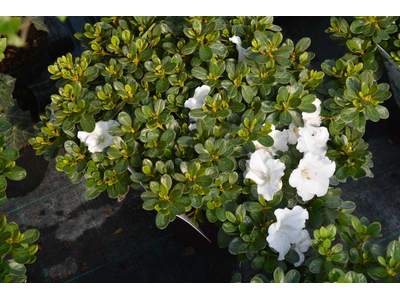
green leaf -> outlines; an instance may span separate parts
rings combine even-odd
[[[132,125],[132,120],[129,114],[125,112],[121,112],[118,116],[118,122],[123,126],[131,127]]]
[[[159,92],[165,92],[169,87],[169,82],[167,78],[166,77],[162,77],[164,78],[159,79],[156,84],[156,90]]]
[[[389,112],[387,108],[383,106],[379,105],[376,108],[377,112],[378,111],[380,118],[381,119],[387,119],[389,116]]]
[[[276,268],[273,274],[274,282],[277,283],[284,283],[285,281],[285,276],[284,272],[282,268],[278,267],[277,270]]]
[[[96,126],[95,121],[92,115],[84,114],[81,119],[80,121],[80,125],[81,125],[83,130],[86,132],[93,132]]]
[[[2,158],[9,161],[13,161],[17,159],[19,157],[19,153],[16,149],[10,148],[8,148],[4,150],[0,154]]]
[[[8,132],[12,127],[12,126],[9,122],[2,120],[0,120],[0,134],[3,134]]]
[[[182,48],[181,53],[185,55],[189,55],[193,53],[196,49],[198,45],[198,41],[196,40],[191,40],[189,43]]]
[[[85,199],[90,199],[88,200],[96,198],[99,194],[100,196],[101,191],[97,189],[97,186],[93,187],[95,188],[87,189],[84,194]]]
[[[214,54],[221,56],[226,55],[228,52],[227,47],[224,45],[220,43],[215,43],[209,46]]]
[[[16,79],[8,75],[0,73],[0,108],[4,111],[6,111],[11,108],[14,104],[13,96],[12,94],[14,90]],[[0,51],[1,53],[4,51]]]
[[[387,257],[392,257],[397,263],[400,259],[400,242],[396,241],[391,241],[387,247]]]
[[[26,176],[26,171],[21,167],[16,167],[18,166],[14,167],[8,172],[4,174],[7,177],[12,180],[17,181],[23,180]]]
[[[227,157],[225,158],[221,158],[217,160],[217,164],[219,169],[223,172],[228,171],[233,171],[235,167],[235,163],[234,162],[231,158]]]
[[[168,226],[169,222],[169,215],[164,215],[160,213],[158,213],[156,217],[156,226],[160,229],[164,229]]]
[[[6,243],[2,244],[0,246],[0,256],[6,255],[6,254],[10,252],[12,248],[10,244]],[[0,273],[1,275],[1,271]]]
[[[268,135],[262,135],[258,137],[257,141],[261,144],[266,147],[272,147],[274,143],[274,141],[272,137]]]
[[[279,121],[284,125],[290,125],[292,122],[292,117],[290,113],[286,110],[282,112],[281,112],[279,116]]]
[[[13,248],[12,251],[12,257],[14,261],[21,264],[25,264],[29,262],[31,257],[28,251],[21,247],[19,248]]]
[[[210,47],[206,45],[201,45],[199,51],[199,55],[202,61],[208,61],[212,59],[213,53]]]
[[[285,283],[299,283],[300,279],[300,274],[297,270],[293,269],[292,268],[285,276]]]
[[[40,235],[39,231],[36,229],[29,229],[23,233],[23,236],[20,242],[20,243],[29,244],[33,243],[39,239]]]
[[[241,283],[241,274],[239,273],[235,273],[231,280],[231,283]]]
[[[372,121],[375,122],[379,121],[380,117],[380,115],[377,109],[371,106],[367,107],[365,109],[366,116]]]
[[[246,102],[249,103],[251,102],[254,96],[255,96],[253,91],[251,87],[246,85],[244,86],[242,86],[242,95]]]
[[[315,258],[310,264],[309,269],[312,273],[317,274],[321,272],[322,270],[323,265],[325,261],[323,258]]]
[[[34,129],[30,114],[30,111],[23,111],[19,108],[18,103],[10,108],[5,112],[7,121],[14,125],[12,127],[6,134],[7,147],[16,149],[17,150],[21,149],[22,147],[29,139],[34,137],[35,129]]]
[[[122,154],[120,150],[114,148],[110,148],[107,150],[107,154],[108,154],[110,158],[115,159],[121,158],[122,156]]]
[[[341,111],[340,115],[343,121],[348,122],[349,122],[356,118],[358,114],[358,111],[356,107],[349,107],[351,108],[346,108]]]

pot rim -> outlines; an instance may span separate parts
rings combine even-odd
[[[387,54],[387,51],[383,49],[380,45],[377,45],[379,51],[382,57],[389,63],[394,67],[400,72],[400,66],[399,66],[395,63],[392,61],[392,58],[388,52]]]

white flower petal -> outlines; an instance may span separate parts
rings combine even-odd
[[[242,42],[240,37],[238,36],[234,36],[228,39],[233,43],[236,44],[236,48],[238,52],[238,62],[244,61],[245,59],[245,53],[246,49],[245,49],[241,46]],[[250,48],[249,46],[248,50]]]
[[[274,140],[274,144],[271,148],[272,151],[275,156],[277,150],[279,150],[284,152],[287,151],[289,149],[288,144],[289,134],[287,130],[280,131],[278,130],[274,130],[269,134]]]
[[[267,243],[268,241],[269,246],[279,252],[279,256],[278,260],[283,260],[285,255],[287,254],[291,247],[291,244],[299,243],[300,246],[303,235],[302,231],[305,225],[305,221],[309,218],[307,210],[306,210],[299,206],[296,206],[291,210],[287,208],[283,209],[278,209],[275,211],[275,215],[277,218],[277,222],[270,225],[268,232]]]
[[[305,222],[307,218],[308,220],[309,215],[307,210],[299,206],[295,206],[292,210],[288,209],[289,208],[275,210],[274,214],[277,217],[276,228],[279,232],[286,235],[291,243],[296,243],[300,241],[301,237],[301,231],[305,226]]]
[[[107,132],[111,127],[121,125],[117,121],[113,120],[108,121],[101,121],[97,122],[94,131],[90,133],[83,131],[78,131],[77,137],[79,138],[81,142],[85,142],[87,146],[89,151],[93,153],[96,152],[101,152],[105,148],[113,144],[113,137]]]
[[[335,173],[335,162],[330,161],[329,158],[316,155],[312,153],[306,153],[299,163],[298,168],[293,171],[289,179],[289,184],[297,189],[298,195],[305,201],[311,200],[316,194],[319,198],[327,193],[329,186],[329,178]]]
[[[320,127],[308,126],[299,128],[299,133],[300,137],[298,139],[298,143],[296,147],[300,152],[304,153],[308,153],[310,152],[319,155],[324,156],[328,148],[327,146],[327,142],[329,139],[329,133],[326,127]]]
[[[205,102],[204,97],[210,93],[211,89],[208,85],[202,85],[201,87],[197,87],[195,90],[194,96],[185,101],[184,106],[185,107],[192,109],[202,108],[205,104]]]
[[[291,123],[288,130],[288,143],[293,145],[296,144],[299,137],[299,131],[297,127],[292,124]]]
[[[286,235],[282,234],[279,233],[276,229],[276,223],[275,223],[270,226],[268,230],[268,234],[269,234],[266,239],[270,247],[277,251],[279,254],[278,260],[284,260],[285,255],[287,254],[291,247],[291,245]]]
[[[301,232],[301,240],[297,243],[292,246],[293,249],[298,253],[299,257],[299,261],[296,263],[294,263],[294,266],[297,267],[301,265],[304,261],[305,259],[304,252],[306,252],[309,248],[311,245],[311,239],[307,230],[305,229],[304,228]]]
[[[84,131],[78,131],[77,137],[79,138],[81,142],[85,142],[86,144],[86,141],[91,135],[92,134]]]
[[[257,190],[259,194],[263,195],[266,200],[268,201],[272,200],[274,194],[282,188],[281,178],[284,174],[285,166],[282,162],[277,159],[273,159],[266,149],[259,149],[254,152],[246,163],[246,170],[244,173],[244,177],[252,180],[256,182],[257,186]]]
[[[320,116],[321,110],[321,101],[317,98],[313,103],[316,107],[317,108],[315,112],[311,113],[307,113],[303,112],[302,115],[305,126],[320,126],[322,119]]]

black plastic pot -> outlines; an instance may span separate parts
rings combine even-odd
[[[40,109],[39,104],[35,96],[31,90],[26,86],[21,84],[17,80],[13,94],[13,98],[16,100],[19,107],[22,111],[30,111],[32,123],[37,123],[39,120],[39,115]]]
[[[383,48],[378,45],[378,49],[381,55],[385,67],[388,80],[390,84],[392,95],[392,99],[389,99],[387,107],[390,112],[390,120],[393,127],[400,133],[400,67],[393,62],[391,57]]]
[[[37,156],[35,150],[29,145],[25,145],[19,152],[19,157],[16,161],[16,165],[21,167],[25,169],[28,175],[21,181],[17,181],[7,180],[7,189],[6,193],[8,198],[20,197],[26,195],[38,187],[44,178],[49,162],[44,159],[43,156]]]
[[[391,56],[381,47],[378,44],[378,48],[384,63],[393,93],[394,96],[397,104],[400,109],[400,67],[395,64],[392,60]]]
[[[16,165],[22,167],[27,171],[27,175],[24,180],[17,182],[8,180],[7,197],[17,197],[26,195],[40,185],[41,181],[44,179],[44,175],[49,163],[41,156],[37,156],[35,151],[27,142],[19,151],[19,157],[16,162]],[[30,111],[32,125],[39,120],[39,107],[35,96],[27,86],[22,85],[17,81],[13,94],[13,98],[17,100],[17,104],[22,111]]]

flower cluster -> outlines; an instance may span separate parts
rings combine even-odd
[[[318,127],[321,123],[321,101],[317,98],[313,103],[318,109],[313,113],[303,113],[304,127],[299,127],[298,132],[299,136],[296,147],[300,152],[304,153],[304,157],[300,161],[297,169],[294,170],[290,176],[289,181],[290,185],[296,188],[299,196],[305,201],[311,200],[315,195],[319,197],[323,196],[327,193],[329,186],[329,179],[334,175],[335,169],[335,163],[325,156],[328,148],[327,143],[329,139],[329,133],[326,127]]]

